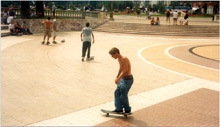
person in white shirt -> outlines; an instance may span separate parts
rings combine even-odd
[[[80,35],[82,43],[83,41],[82,54],[82,60],[83,62],[86,54],[86,50],[87,52],[87,60],[90,60],[90,51],[91,43],[93,43],[94,45],[95,40],[94,35],[92,29],[93,28],[88,27],[91,25],[88,23],[86,23],[86,27],[82,29],[82,31]]]
[[[55,18],[55,13],[56,7],[53,1],[52,5],[52,9],[53,15]]]
[[[56,44],[58,43],[55,41],[57,35],[56,30],[57,28],[58,30],[58,23],[57,25],[58,17],[55,17],[54,21],[53,19],[53,24],[55,25],[56,29],[54,27],[52,28],[53,32],[53,43]]]
[[[14,34],[16,32],[15,29],[14,22],[13,19],[9,25],[9,31],[12,33],[10,34]]]
[[[104,12],[105,10],[104,4],[101,9],[101,12]]]
[[[176,10],[174,13],[173,11],[173,25],[177,25],[178,13]]]

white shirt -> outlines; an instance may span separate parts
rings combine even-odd
[[[173,18],[178,18],[178,12],[173,12]]]
[[[91,42],[92,40],[91,35],[93,34],[92,29],[93,28],[87,27],[86,27],[82,29],[83,38],[83,42],[87,41]]]
[[[9,30],[16,28],[14,26],[14,24],[9,24]]]

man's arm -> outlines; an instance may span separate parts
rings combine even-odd
[[[81,40],[83,43],[82,33],[80,34]]]
[[[94,34],[92,32],[93,43],[93,45],[95,41],[94,37]]]
[[[53,27],[56,31],[57,32],[56,26],[52,23]]]

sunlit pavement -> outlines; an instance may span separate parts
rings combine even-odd
[[[90,54],[96,58],[92,61],[81,62],[82,43],[80,40],[80,32],[63,32],[58,34],[57,38],[58,44],[45,45],[41,45],[43,34],[26,35],[22,36],[5,37],[1,38],[1,119],[2,126],[106,126],[203,126],[218,127],[219,121],[219,38],[177,37],[154,36],[105,33],[99,32],[94,32],[95,38],[95,43],[92,47]],[[132,73],[134,77],[134,83],[129,93],[130,104],[132,107],[132,115],[125,119],[123,116],[113,115],[107,116],[99,110],[102,109],[114,110],[114,91],[116,87],[114,83],[119,67],[118,62],[107,53],[113,47],[118,47],[122,55],[127,56],[130,60],[132,68]],[[65,38],[65,43],[59,42]]]

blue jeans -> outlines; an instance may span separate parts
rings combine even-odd
[[[125,111],[131,111],[131,106],[130,108],[128,97],[128,93],[133,83],[133,78],[130,80],[128,80],[120,79],[118,83],[117,87],[115,91],[115,105],[116,109],[114,110],[121,111],[122,111],[124,107]]]

